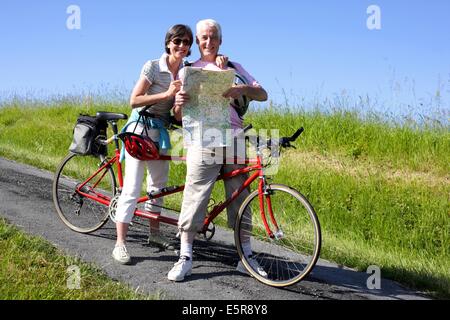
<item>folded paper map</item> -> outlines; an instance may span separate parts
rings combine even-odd
[[[231,129],[229,105],[231,100],[222,96],[233,84],[235,75],[234,70],[218,71],[204,70],[200,68],[190,67],[184,67],[183,90],[189,94],[190,100],[188,104],[183,107],[183,118],[182,116],[184,147],[195,145],[205,147],[221,147],[231,145]]]

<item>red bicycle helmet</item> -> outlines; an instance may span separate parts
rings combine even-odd
[[[150,138],[146,136],[133,133],[129,132],[125,132],[118,135],[118,136],[123,142],[125,146],[126,151],[134,158],[141,160],[156,160],[160,158],[159,152],[159,148],[157,144]]]

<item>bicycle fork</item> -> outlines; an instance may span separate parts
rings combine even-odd
[[[279,240],[283,238],[284,234],[277,222],[274,215],[271,199],[270,197],[273,192],[268,186],[266,180],[265,176],[261,175],[258,187],[258,193],[261,217],[266,231],[268,236],[272,239]],[[275,228],[275,232],[272,231],[267,220],[266,209],[267,207],[267,212],[270,219],[271,225]]]

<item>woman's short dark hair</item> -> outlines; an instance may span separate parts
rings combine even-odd
[[[189,39],[189,46],[191,46],[193,42],[193,35],[191,30],[189,26],[181,24],[178,24],[173,26],[167,31],[165,39],[165,49],[166,53],[170,53],[170,51],[167,45],[171,42],[170,41],[176,38],[181,38],[187,36]],[[187,56],[191,55],[191,50],[189,49]]]

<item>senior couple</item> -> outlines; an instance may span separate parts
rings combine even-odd
[[[168,30],[165,39],[165,52],[160,59],[149,61],[143,66],[140,77],[131,94],[130,103],[133,110],[129,122],[134,120],[141,107],[151,105],[149,111],[156,116],[148,133],[153,140],[159,142],[161,154],[171,148],[165,123],[168,123],[171,110],[177,119],[181,119],[183,107],[189,102],[189,96],[182,90],[182,82],[179,78],[179,72],[184,66],[183,59],[189,56],[194,38],[191,29],[185,25],[175,25]],[[187,171],[181,211],[178,222],[180,237],[180,257],[168,274],[168,279],[174,281],[182,281],[191,274],[193,258],[193,244],[196,233],[201,230],[212,190],[220,169],[227,173],[243,165],[233,164],[211,163],[202,160],[213,153],[225,153],[227,148],[205,148],[197,146],[192,146],[187,149],[186,161]],[[117,204],[116,219],[117,240],[112,255],[115,260],[123,264],[128,264],[131,260],[126,248],[126,237],[141,190],[144,175],[147,168],[147,193],[165,187],[168,179],[169,161],[139,161],[123,150],[126,163],[124,185]],[[226,56],[219,55],[219,49],[222,42],[221,26],[214,20],[208,19],[197,22],[195,39],[200,51],[200,59],[194,62],[192,66],[212,70],[228,69]],[[248,83],[236,85],[223,94],[224,98],[237,99],[244,96],[252,100],[261,101],[267,100],[267,93],[258,83],[240,64],[232,62],[235,72],[246,78]],[[149,241],[169,249],[174,247],[159,233],[159,222],[151,219]],[[239,207],[249,192],[245,191],[227,208],[228,226],[233,227]],[[240,175],[224,181],[227,197],[245,181],[245,175]],[[239,132],[244,122],[230,103],[230,123],[235,132]],[[160,214],[162,199],[146,201],[145,209],[155,214]],[[252,253],[250,239],[243,244],[244,254],[248,256],[263,277],[267,274],[251,257]],[[236,270],[246,272],[240,261]],[[137,122],[138,129],[144,125]],[[135,124],[127,127],[134,130]]]

